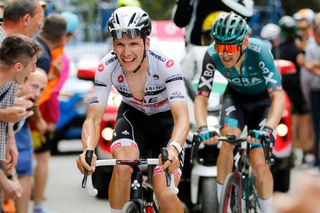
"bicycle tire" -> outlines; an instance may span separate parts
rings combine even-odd
[[[229,203],[230,202],[231,213],[241,213],[243,212],[242,207],[242,196],[241,173],[237,172],[233,173],[230,173],[225,180],[222,188],[221,197],[219,208],[219,213],[228,213]]]
[[[129,202],[126,202],[121,211],[123,213],[140,213],[140,211],[136,203],[132,201],[127,201]]]

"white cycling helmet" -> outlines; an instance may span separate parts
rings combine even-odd
[[[145,37],[151,34],[151,20],[148,14],[140,8],[139,7],[131,6],[125,6],[119,8],[114,11],[110,18],[108,22],[108,29],[114,39],[121,39],[125,33],[129,38],[134,38],[138,36]]]
[[[242,16],[247,17],[251,17],[253,14],[254,4],[253,0],[241,0],[243,1],[235,0],[221,0],[224,4],[230,8],[235,12],[241,15]]]
[[[277,25],[272,23],[268,23],[270,24],[265,25],[262,29],[260,33],[260,37],[263,39],[268,40],[273,40],[279,36],[281,31],[280,27]]]

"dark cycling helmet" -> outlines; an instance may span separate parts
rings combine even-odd
[[[234,44],[241,45],[245,38],[248,33],[248,26],[245,20],[240,16],[235,14],[236,13],[230,12],[232,13],[224,13],[218,17],[218,18],[213,25],[212,28],[211,32],[212,36],[217,44]]]
[[[296,24],[294,18],[290,16],[283,16],[279,21],[278,23],[280,27],[281,31],[281,35],[284,36],[292,36],[296,35],[297,31]]]
[[[115,10],[109,19],[107,24],[108,28],[109,31],[114,39],[121,39],[125,33],[129,38],[134,38],[138,36],[145,37],[150,35],[151,33],[151,20],[148,14],[140,8],[139,7],[131,6],[125,6],[119,8]]]

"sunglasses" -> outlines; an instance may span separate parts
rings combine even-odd
[[[238,52],[240,48],[241,47],[235,44],[228,45],[222,44],[215,44],[215,48],[216,52],[220,55],[223,55],[224,52],[227,52],[228,55],[233,55],[237,52]]]
[[[122,39],[125,33],[130,39],[132,39],[138,37],[141,33],[141,28],[126,28],[128,29],[122,28],[124,29],[110,29],[110,32],[113,38],[116,39]]]

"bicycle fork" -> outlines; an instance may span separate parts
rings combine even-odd
[[[143,181],[142,173],[139,167],[134,166],[133,168],[132,166],[133,171],[131,175],[131,184],[130,189],[131,187],[130,193],[130,197],[132,201],[136,203],[139,207],[141,213],[144,212],[143,209],[144,203],[143,205],[142,196],[142,179]]]

